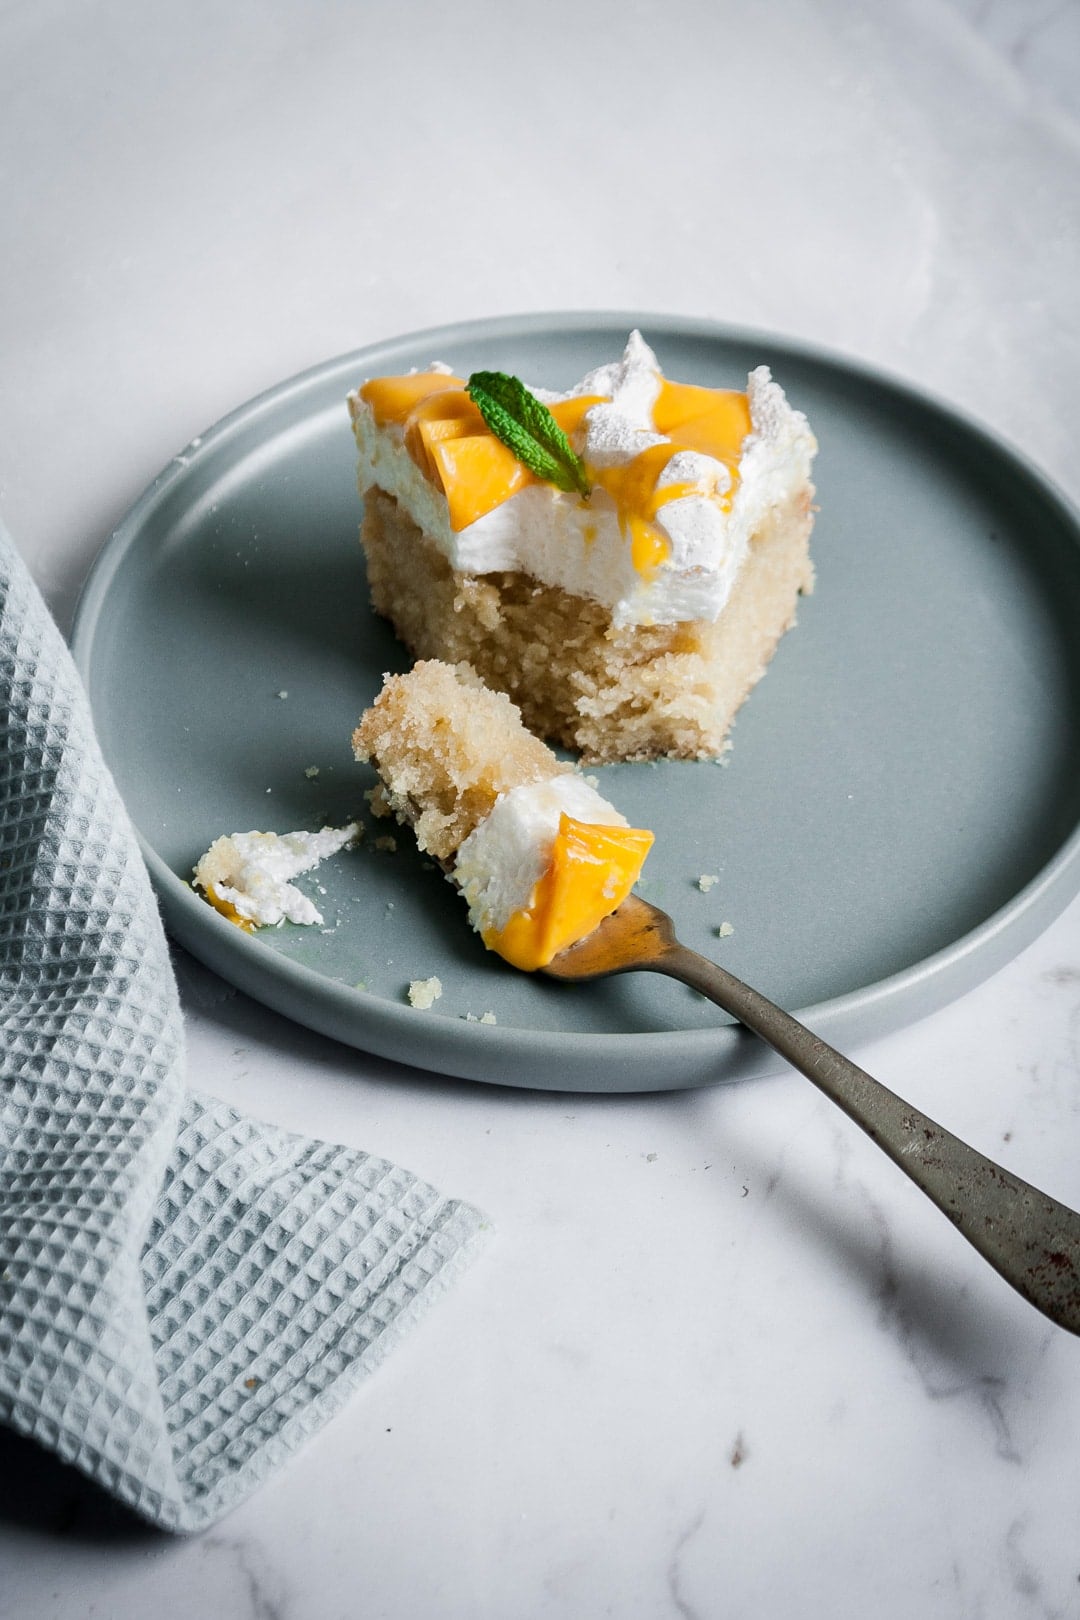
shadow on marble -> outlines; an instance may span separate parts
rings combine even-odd
[[[75,1469],[30,1440],[0,1426],[0,1523],[71,1541],[93,1544],[161,1542],[174,1539],[167,1533],[147,1523]]]
[[[1060,1332],[997,1276],[940,1214],[941,1242],[924,1225],[931,1207],[883,1155],[880,1162],[881,1177],[897,1179],[897,1203],[883,1181],[879,1195],[876,1164],[871,1159],[861,1176],[849,1168],[845,1148],[824,1130],[816,1153],[828,1153],[835,1184],[824,1190],[809,1144],[804,1166],[789,1159],[782,1168],[761,1159],[758,1146],[726,1121],[715,1127],[726,1152],[738,1154],[747,1178],[775,1208],[795,1244],[812,1247],[827,1257],[834,1270],[864,1296],[882,1331],[894,1340],[914,1366],[931,1398],[946,1397],[1003,1380],[1019,1361],[1039,1352]],[[852,1219],[852,1201],[861,1213]]]
[[[235,1060],[234,1069],[248,1069],[248,1047],[271,1049],[276,1057],[298,1066],[315,1065],[321,1072],[357,1080],[374,1089],[399,1090],[405,1083],[416,1095],[453,1100],[463,1107],[482,1106],[494,1096],[505,1106],[523,1109],[533,1106],[562,1112],[571,1102],[579,1109],[609,1110],[614,1104],[647,1109],[663,1103],[676,1108],[680,1099],[693,1096],[693,1090],[613,1093],[553,1089],[549,1090],[470,1079],[430,1071],[348,1045],[301,1024],[232,986],[170,938],[169,948],[184,1013],[217,1025]],[[227,1082],[220,1074],[202,1074],[196,1061],[189,1060],[188,1085],[222,1095]]]

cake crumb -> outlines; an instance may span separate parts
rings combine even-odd
[[[384,787],[381,782],[374,787],[365,791],[363,797],[372,813],[376,818],[383,819],[390,817],[393,813],[387,801]]]
[[[320,772],[320,768],[314,765],[305,768],[304,774],[306,778],[313,779],[319,776]]]
[[[718,875],[714,874],[701,874],[697,880],[697,887],[701,892],[706,893],[710,891],[719,881]]]
[[[374,841],[374,848],[378,850],[390,853],[395,853],[397,849],[397,842],[395,836],[387,834],[377,837]]]
[[[478,1015],[470,1011],[464,1015],[465,1021],[474,1023],[478,1023],[488,1025],[495,1025],[497,1021],[495,1013],[489,1009],[482,1014]]]
[[[734,925],[729,921],[723,921],[716,930],[716,934],[718,938],[727,938],[734,934]]]
[[[287,699],[289,695],[288,691],[283,689],[278,691],[276,695],[279,700]]]
[[[443,992],[442,983],[436,975],[427,979],[411,981],[408,988],[408,1000],[413,1007],[422,1010],[430,1008],[436,1000],[440,998]]]

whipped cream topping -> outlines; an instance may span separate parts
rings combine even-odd
[[[600,486],[586,502],[544,483],[531,483],[458,532],[451,528],[446,497],[422,472],[405,448],[403,429],[393,424],[379,425],[358,392],[349,398],[359,452],[361,488],[375,485],[395,497],[415,523],[439,545],[455,570],[469,574],[522,570],[538,581],[596,601],[609,610],[616,627],[716,619],[726,605],[754,534],[771,511],[806,488],[817,445],[804,415],[792,409],[765,365],[750,372],[746,385],[752,431],[743,442],[735,487],[724,463],[694,450],[680,450],[666,462],[656,486],[691,485],[691,492],[664,500],[652,520],[666,544],[667,555],[652,568],[639,570],[616,501]],[[664,380],[654,353],[635,330],[619,360],[597,367],[566,393],[532,389],[548,405],[585,395],[607,396],[585,412],[574,447],[597,473],[627,465],[648,448],[672,442],[656,431],[652,413]]]
[[[306,872],[359,837],[360,827],[356,822],[339,829],[328,828],[315,833],[300,831],[280,835],[272,832],[252,831],[218,837],[194,868],[194,883],[203,889],[214,904],[220,901],[235,911],[239,918],[257,927],[274,926],[286,920],[298,924],[321,925],[324,919],[314,903],[289,880]]]
[[[491,812],[460,845],[455,858],[454,877],[468,905],[470,921],[481,934],[503,930],[513,915],[528,907],[534,889],[548,868],[562,813],[594,825],[627,826],[626,819],[580,775],[567,773],[512,789],[498,798]]]

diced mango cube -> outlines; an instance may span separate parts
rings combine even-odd
[[[440,373],[424,372],[413,374],[375,378],[364,383],[359,390],[360,396],[371,408],[378,424],[402,423],[421,401],[434,394],[464,389],[464,379]]]
[[[596,405],[607,402],[608,396],[596,395],[578,395],[548,407],[557,424],[570,439],[578,429],[587,411]]]
[[[429,479],[437,478],[429,447],[440,440],[485,433],[487,429],[481,414],[463,389],[436,393],[421,401],[409,414],[404,425],[404,443],[409,454]]]
[[[435,472],[448,500],[451,527],[456,533],[504,502],[534,478],[511,451],[492,435],[486,433],[434,440],[426,445]]]
[[[655,430],[672,439],[681,447],[697,450],[726,462],[737,461],[743,441],[752,429],[747,394],[733,390],[720,390],[664,381],[653,410]]]
[[[528,907],[512,916],[503,930],[485,936],[485,943],[521,970],[533,971],[548,964],[558,952],[588,935],[627,898],[655,838],[649,830],[585,823],[563,813],[547,870],[535,888]]]

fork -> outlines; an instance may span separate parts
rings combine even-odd
[[[633,894],[590,935],[558,954],[543,971],[560,980],[583,981],[638,969],[666,974],[698,990],[771,1046],[846,1112],[942,1211],[991,1266],[1032,1305],[1065,1330],[1080,1334],[1080,1215],[1009,1172],[921,1113],[753,988],[678,941],[669,915]]]

